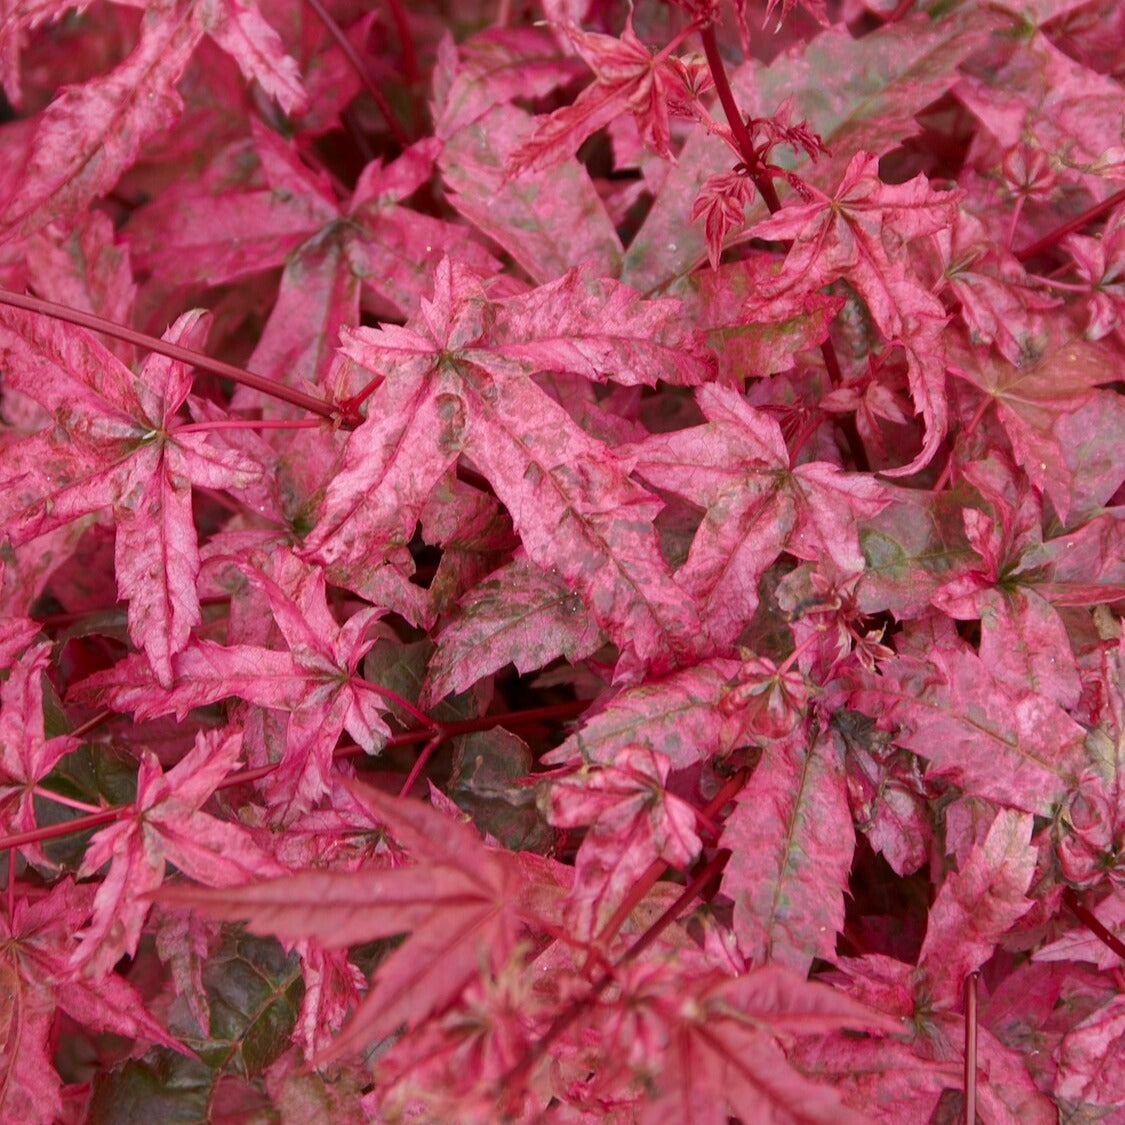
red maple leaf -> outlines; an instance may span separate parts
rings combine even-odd
[[[651,863],[658,859],[684,870],[703,846],[695,830],[695,811],[688,803],[665,790],[670,763],[667,758],[641,746],[627,746],[614,755],[614,765],[585,767],[552,781],[546,799],[548,820],[559,827],[590,826],[578,850],[576,861],[576,889],[572,898],[574,931],[580,939],[591,939]]]
[[[272,802],[294,814],[308,808],[329,786],[332,770],[332,753],[344,728],[365,749],[372,753],[390,733],[381,715],[387,706],[377,689],[355,675],[359,662],[373,642],[367,627],[382,614],[372,606],[353,615],[343,626],[337,625],[326,605],[323,572],[280,553],[272,560],[278,580],[244,563],[240,570],[264,594],[289,651],[248,644],[223,646],[207,640],[194,640],[172,660],[173,683],[167,689],[158,683],[146,663],[129,657],[105,672],[89,677],[75,688],[75,698],[103,700],[147,718],[174,712],[180,713],[235,695],[262,707],[289,712],[284,757],[268,783]]]
[[[104,508],[111,508],[116,526],[117,592],[129,602],[130,635],[146,654],[160,684],[171,683],[171,658],[185,647],[192,628],[201,621],[196,584],[200,563],[192,509],[192,485],[219,488],[247,486],[261,474],[263,467],[238,449],[217,447],[204,432],[176,433],[179,411],[190,391],[192,377],[184,363],[151,354],[136,375],[85,331],[6,307],[0,315],[0,349],[6,368],[6,383],[42,405],[53,423],[8,450],[0,475],[7,492],[0,505],[6,537],[14,547]],[[182,316],[164,336],[173,343],[200,344],[210,323],[205,313],[197,310]]]
[[[969,354],[960,340],[952,351],[949,371],[986,395],[979,408],[982,414],[992,405],[1010,442],[1016,459],[1033,483],[1048,495],[1064,521],[1071,510],[1075,488],[1074,473],[1068,463],[1059,429],[1061,419],[1096,400],[1094,388],[1105,382],[1115,367],[1099,343],[1061,334],[1057,324],[1036,342],[1034,354],[1022,358],[1018,366],[995,354]]]
[[[1017,690],[1000,681],[977,654],[947,638],[933,639],[928,660],[907,654],[882,663],[878,676],[870,676],[852,699],[855,706],[874,717],[882,727],[895,729],[895,741],[929,761],[927,776],[945,776],[969,792],[996,802],[999,806],[1041,813],[1054,806],[1074,784],[1083,754],[1084,729],[1050,698],[1025,688]]]
[[[675,574],[677,584],[702,607],[704,620],[716,646],[732,645],[758,604],[758,581],[784,548],[801,558],[825,561],[844,574],[858,572],[864,564],[854,529],[856,517],[873,517],[885,504],[881,488],[871,478],[845,474],[828,462],[812,462],[793,466],[778,423],[731,390],[711,384],[695,393],[708,422],[665,435],[653,435],[627,450],[639,475],[653,484],[708,508],[685,564]]]
[[[78,935],[82,943],[72,957],[71,965],[99,976],[109,971],[123,955],[134,955],[149,904],[147,897],[163,883],[166,862],[207,885],[224,886],[243,882],[249,877],[275,874],[283,870],[254,844],[247,830],[200,811],[219,783],[236,767],[243,746],[238,735],[198,734],[194,749],[166,774],[150,753],[141,763],[131,815],[95,834],[86,851],[78,876],[91,876],[108,862],[109,868],[95,892],[91,924]]]
[[[814,957],[831,957],[844,920],[844,894],[854,850],[854,832],[839,739],[829,732],[802,739],[803,730],[795,736],[770,740],[761,765],[739,796],[739,803],[724,825],[720,843],[733,852],[723,876],[723,890],[735,902],[734,927],[741,952],[755,963],[773,962],[806,973]]]
[[[672,53],[679,44],[682,35],[655,55],[634,35],[631,13],[620,37],[587,32],[569,23],[561,29],[595,74],[597,80],[570,105],[553,112],[509,158],[507,173],[510,177],[529,170],[544,170],[572,155],[586,138],[627,111],[635,118],[646,142],[660,155],[671,159],[669,106],[685,99],[683,72],[676,67]]]
[[[657,1094],[643,1108],[641,1120],[648,1125],[676,1121],[722,1125],[733,1112],[743,1121],[788,1120],[808,1122],[865,1122],[865,1116],[848,1108],[829,1085],[811,1082],[788,1063],[782,1042],[843,1027],[893,1033],[899,1030],[898,1022],[779,967],[765,966],[734,979],[717,975],[686,981],[663,981],[659,1018],[667,1044],[660,1073],[653,1076]]]
[[[408,1028],[450,1003],[478,973],[483,963],[497,970],[506,962],[529,914],[520,885],[519,869],[505,854],[485,847],[471,828],[419,803],[395,799],[367,787],[354,786],[352,792],[413,856],[415,863],[376,870],[367,868],[352,872],[302,872],[225,891],[166,886],[160,900],[226,918],[246,920],[252,931],[278,935],[283,941],[313,936],[330,949],[407,933],[409,938],[377,966],[372,988],[322,1061],[387,1037],[405,1023]]]
[[[56,1010],[61,1009],[84,1026],[134,1039],[141,1038],[185,1052],[185,1048],[146,1011],[140,994],[122,978],[111,973],[91,981],[75,974],[69,962],[74,951],[74,933],[89,915],[91,892],[66,878],[35,903],[20,898],[12,915],[0,914],[0,991],[5,1033],[0,1043],[0,1113],[5,1121],[24,1123],[57,1120],[61,1114],[60,1077],[51,1064],[50,1036]]]

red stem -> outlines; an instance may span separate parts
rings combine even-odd
[[[183,362],[223,377],[330,420],[341,422],[338,410],[328,403],[199,352],[148,335],[98,316],[47,300],[0,289],[0,304],[5,304],[86,328]]]
[[[33,794],[44,800],[48,800],[84,813],[97,813],[101,811],[99,807],[55,793],[36,784],[32,790]]]
[[[616,963],[613,971],[606,972],[593,984],[587,993],[577,998],[562,1010],[537,1042],[527,1050],[518,1063],[500,1080],[499,1089],[517,1091],[521,1088],[529,1071],[543,1056],[551,1045],[606,989],[616,979],[617,971],[644,952],[695,898],[706,885],[726,864],[730,857],[730,850],[722,849],[688,882],[681,894],[644,933],[640,935]]]
[[[285,420],[281,419],[245,419],[231,418],[198,423],[191,423],[175,427],[172,434],[194,433],[223,430],[300,429],[317,428],[324,423],[314,419]]]
[[[964,1117],[965,1125],[976,1125],[976,1111],[977,1029],[978,1020],[977,1007],[977,984],[980,974],[976,971],[969,973],[965,983],[965,1033],[964,1056]]]
[[[406,15],[399,0],[388,0],[388,7],[399,39],[402,56],[404,77],[408,85],[413,86],[417,83],[419,77],[416,54]]]
[[[739,110],[726,75],[713,24],[701,27],[700,32],[705,54],[718,96],[734,138],[749,174],[771,214],[781,209],[781,203],[771,178],[763,174],[750,134]]]
[[[478,719],[443,723],[439,729],[443,740],[454,735],[501,726],[511,728],[555,718],[573,717],[587,708],[590,702],[582,700],[516,712],[495,714]],[[0,851],[17,848],[25,844],[57,838],[106,824],[129,812],[134,807],[130,804],[113,806],[102,811],[59,824],[0,837]],[[276,770],[278,762],[267,766],[231,773],[216,786],[217,791],[264,778]],[[387,747],[395,747],[434,739],[433,728],[425,728],[394,735],[387,742]],[[112,712],[104,711],[71,733],[76,736],[112,717]],[[358,746],[346,746],[335,751],[332,757],[339,759],[357,756],[365,752]]]
[[[404,798],[409,794],[426,763],[444,739],[443,732],[439,729],[421,751],[409,773],[398,794],[400,798]]]
[[[1125,188],[1100,203],[1094,205],[1065,223],[1031,245],[1015,253],[1015,257],[1021,262],[1025,262],[1053,246],[1067,235],[1081,228],[1112,210],[1120,203],[1125,203]]]
[[[91,718],[69,732],[70,736],[77,739],[82,739],[86,734],[100,726],[111,718],[112,718],[114,713],[108,710],[102,710]]]
[[[404,148],[412,143],[395,116],[385,96],[339,25],[318,0],[307,0],[310,7],[339,46],[377,106],[386,121],[390,132],[397,144]]]
[[[442,734],[442,727],[427,715],[397,693],[372,682],[352,676],[352,685],[362,690],[369,690],[404,710],[414,719],[438,734]]]
[[[56,838],[97,827],[116,820],[124,812],[133,806],[113,806],[102,811],[59,824],[0,837],[0,849],[14,849],[23,845]]]
[[[771,214],[775,214],[782,206],[771,177],[764,173],[747,127],[739,110],[725,70],[715,33],[714,24],[699,28],[705,54],[718,96],[740,154],[751,178]],[[870,471],[870,464],[853,418],[840,419],[840,426],[856,469],[862,472]],[[827,338],[819,346],[831,386],[838,387],[842,380],[841,368],[831,339]]]
[[[1064,902],[1068,909],[1109,948],[1125,961],[1125,943],[1115,936],[1092,912],[1082,905],[1073,889],[1067,888],[1064,894]]]

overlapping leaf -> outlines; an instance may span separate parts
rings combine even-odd
[[[190,389],[192,379],[184,363],[150,355],[136,375],[86,332],[7,308],[0,319],[0,342],[8,384],[34,399],[51,415],[53,424],[10,448],[0,473],[7,494],[0,503],[6,537],[14,547],[104,508],[112,508],[116,525],[117,592],[130,601],[130,634],[148,656],[157,680],[166,687],[171,681],[171,658],[183,649],[201,617],[196,584],[200,564],[191,504],[192,485],[215,488],[244,487],[261,474],[262,467],[242,451],[212,445],[203,433],[174,434],[177,414]],[[199,309],[185,315],[165,334],[173,343],[200,343],[210,322]]]
[[[370,991],[325,1059],[385,1038],[405,1023],[409,1027],[448,1004],[476,975],[482,963],[498,968],[506,961],[521,930],[522,919],[514,867],[484,846],[472,829],[418,803],[394,799],[369,788],[355,788],[354,793],[413,856],[415,863],[386,869],[349,872],[303,872],[226,891],[168,887],[161,896],[163,900],[200,909],[214,916],[246,920],[254,931],[291,939],[314,937],[329,948],[343,948],[351,944],[408,933],[409,939],[379,965]]]
[[[801,558],[828,560],[843,574],[858,572],[864,564],[855,535],[855,519],[874,516],[885,504],[882,488],[872,479],[843,473],[835,465],[817,461],[793,467],[778,423],[732,391],[712,384],[699,389],[696,397],[708,420],[706,425],[653,436],[629,450],[641,477],[708,509],[695,538],[687,562],[675,574],[676,583],[704,609],[704,619],[716,646],[731,646],[758,605],[758,584],[763,574],[784,548]]]
[[[278,874],[284,870],[254,844],[246,830],[200,811],[217,786],[237,764],[242,749],[238,735],[199,734],[194,749],[165,775],[151,753],[141,762],[133,816],[99,831],[90,842],[78,875],[90,876],[108,861],[109,867],[95,894],[90,925],[80,933],[81,944],[70,961],[73,967],[102,976],[123,956],[135,954],[141,929],[150,904],[146,897],[163,883],[166,862],[210,886],[238,884],[251,877]]]
[[[334,567],[366,566],[374,544],[386,550],[404,544],[432,487],[463,452],[483,474],[507,509],[530,559],[582,593],[596,621],[612,639],[647,663],[668,666],[688,653],[698,632],[695,613],[676,588],[658,551],[650,523],[658,510],[656,499],[628,479],[625,463],[604,444],[588,436],[527,377],[527,371],[555,367],[588,375],[592,364],[604,364],[606,376],[640,382],[686,370],[681,362],[670,363],[664,345],[626,328],[623,342],[614,339],[616,319],[603,327],[595,318],[582,341],[569,337],[567,313],[545,299],[581,284],[580,275],[572,275],[526,296],[493,303],[471,273],[446,261],[435,274],[435,291],[411,327],[356,330],[345,335],[343,353],[373,371],[386,371],[386,379],[371,400],[367,421],[351,436],[342,469],[328,488],[323,517],[305,546],[308,555]],[[653,315],[663,323],[671,309],[647,306],[614,282],[598,282],[591,291],[588,314],[626,302],[651,328]],[[704,357],[687,357],[688,371],[701,374],[707,367]],[[673,329],[681,348],[690,340]]]
[[[733,852],[723,877],[723,890],[734,902],[734,928],[742,953],[755,964],[776,963],[806,974],[814,957],[831,957],[844,919],[844,895],[854,850],[854,829],[847,796],[842,749],[838,738],[827,731],[803,746],[799,738],[773,740],[724,827],[721,842]]]
[[[872,676],[854,698],[854,705],[894,731],[896,741],[929,761],[928,776],[943,776],[1002,807],[1047,815],[1075,782],[1083,759],[1084,730],[1052,700],[1029,689],[1015,690],[1000,682],[979,657],[962,646],[935,643],[926,661],[910,655],[885,662],[878,676]]]
[[[390,732],[381,716],[386,706],[373,687],[356,676],[356,667],[373,641],[366,632],[381,611],[369,607],[352,616],[343,626],[337,625],[326,605],[324,577],[318,569],[303,567],[290,557],[284,587],[264,572],[246,566],[243,573],[264,593],[289,652],[250,644],[222,645],[206,640],[194,640],[172,659],[173,683],[166,689],[157,684],[149,667],[134,656],[82,682],[75,691],[78,698],[111,701],[113,706],[147,718],[174,712],[182,716],[189,710],[233,695],[262,707],[289,712],[284,759],[270,783],[274,803],[297,812],[307,807],[330,786],[333,750],[344,729],[369,753],[381,746]]]

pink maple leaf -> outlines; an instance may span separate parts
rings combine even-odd
[[[995,354],[970,357],[962,344],[953,351],[949,371],[985,394],[981,411],[993,406],[1019,464],[1039,489],[1047,494],[1064,521],[1070,511],[1076,487],[1073,470],[1068,465],[1059,431],[1064,416],[1078,412],[1094,400],[1094,388],[1105,381],[1114,368],[1103,344],[1068,336],[1057,322],[1036,343],[1034,354],[1023,358],[1018,366]]]
[[[289,712],[284,758],[269,783],[272,802],[295,813],[305,810],[330,786],[333,752],[343,729],[370,753],[381,746],[390,733],[381,715],[387,706],[375,687],[355,675],[360,660],[373,642],[367,627],[382,614],[373,606],[353,614],[343,626],[337,625],[326,605],[323,572],[282,554],[273,560],[281,582],[246,563],[240,568],[252,584],[264,592],[275,621],[288,646],[287,652],[252,644],[220,645],[208,640],[194,640],[172,660],[173,684],[165,690],[144,663],[130,657],[76,685],[76,698],[110,700],[115,707],[132,710],[143,717],[186,711],[234,695],[260,706]]]
[[[707,507],[707,513],[695,536],[687,561],[676,573],[677,584],[703,608],[705,621],[715,643],[725,647],[734,641],[757,607],[759,579],[784,548],[801,558],[825,560],[845,574],[858,572],[865,566],[855,534],[855,517],[872,517],[886,504],[880,486],[872,479],[844,473],[828,462],[812,462],[793,466],[778,423],[750,405],[733,390],[711,384],[699,389],[695,395],[708,420],[707,424],[649,438],[627,449],[639,475],[654,484]]]
[[[196,584],[200,563],[191,503],[192,485],[219,488],[244,486],[259,476],[263,468],[240,450],[215,446],[203,432],[176,434],[177,415],[191,388],[191,375],[183,363],[158,355],[148,356],[137,376],[83,330],[7,307],[0,316],[0,353],[5,358],[7,384],[23,392],[49,412],[54,423],[10,449],[0,473],[8,492],[0,506],[5,516],[5,534],[14,547],[105,507],[112,509],[117,527],[115,551],[118,593],[129,601],[130,634],[145,652],[160,683],[171,683],[171,658],[185,647],[192,628],[201,621]],[[182,316],[164,335],[173,343],[199,344],[210,322],[200,309]]]
[[[878,676],[871,676],[854,698],[854,705],[876,718],[882,728],[894,727],[896,742],[929,760],[928,776],[944,776],[969,791],[1007,807],[1035,813],[1046,811],[1064,797],[1075,781],[1080,768],[1084,732],[1078,724],[1050,698],[1025,688],[1017,690],[999,681],[977,654],[962,646],[936,640],[927,661],[910,655],[883,662]]]
[[[854,850],[855,833],[848,801],[842,751],[838,738],[827,732],[805,739],[800,731],[784,739],[770,739],[761,764],[739,796],[739,803],[725,823],[720,842],[733,853],[723,875],[722,889],[734,900],[734,928],[742,954],[756,963],[772,962],[806,973],[814,957],[831,957],[844,919],[844,894]]]
[[[434,293],[408,325],[344,332],[342,351],[372,371],[390,371],[370,400],[366,422],[350,437],[342,468],[328,487],[321,520],[305,544],[305,556],[327,565],[354,587],[363,589],[374,545],[397,566],[410,566],[401,553],[430,491],[462,453],[471,458],[507,509],[529,557],[584,595],[601,629],[645,662],[668,664],[682,658],[698,640],[697,620],[660,559],[650,523],[659,505],[652,495],[628,479],[626,462],[602,442],[582,431],[562,408],[530,379],[531,372],[553,369],[647,384],[666,373],[673,381],[697,381],[711,368],[705,355],[671,322],[672,306],[643,300],[620,283],[589,279],[577,272],[523,295],[493,303],[472,272],[446,260],[436,271]]]
[[[614,765],[584,767],[552,781],[546,799],[548,820],[559,827],[590,826],[576,856],[576,888],[573,899],[575,932],[582,938],[592,938],[632,885],[657,858],[684,870],[703,846],[695,830],[695,811],[687,802],[664,790],[671,763],[665,756],[637,745],[625,747],[614,756]]]
[[[669,102],[684,101],[685,93],[682,72],[674,66],[672,52],[679,43],[679,37],[655,55],[634,35],[631,14],[620,37],[588,32],[568,23],[564,29],[567,37],[596,75],[596,82],[581,93],[573,103],[552,113],[509,158],[507,175],[514,176],[523,171],[547,169],[571,156],[585,139],[626,111],[634,116],[646,142],[663,157],[671,159],[669,112]]]
[[[137,795],[130,816],[97,832],[90,842],[78,875],[90,877],[108,862],[109,869],[96,890],[90,925],[79,934],[81,944],[71,959],[72,966],[97,976],[109,972],[122,956],[134,954],[150,904],[147,897],[163,883],[166,862],[209,886],[225,886],[240,883],[251,877],[276,874],[284,870],[259,849],[245,829],[200,811],[219,783],[234,769],[243,749],[238,734],[199,733],[194,749],[166,774],[152,755],[148,753],[139,766]]]
[[[140,994],[122,978],[110,973],[95,982],[76,975],[70,964],[76,931],[89,915],[91,892],[65,878],[34,904],[20,897],[11,916],[0,914],[0,980],[5,1002],[5,1034],[0,1044],[0,1113],[5,1121],[24,1123],[57,1120],[61,1112],[60,1077],[52,1065],[50,1038],[55,1012],[60,1009],[87,1027],[135,1039],[142,1038],[183,1052],[187,1050],[147,1012]]]

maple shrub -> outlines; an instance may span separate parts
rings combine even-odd
[[[1016,1123],[1125,1122],[1125,543],[1121,505],[1125,475],[1125,5],[1118,0],[636,1],[262,0],[10,4],[0,27],[0,381],[0,1120],[6,1125],[146,1122],[333,1123]]]

